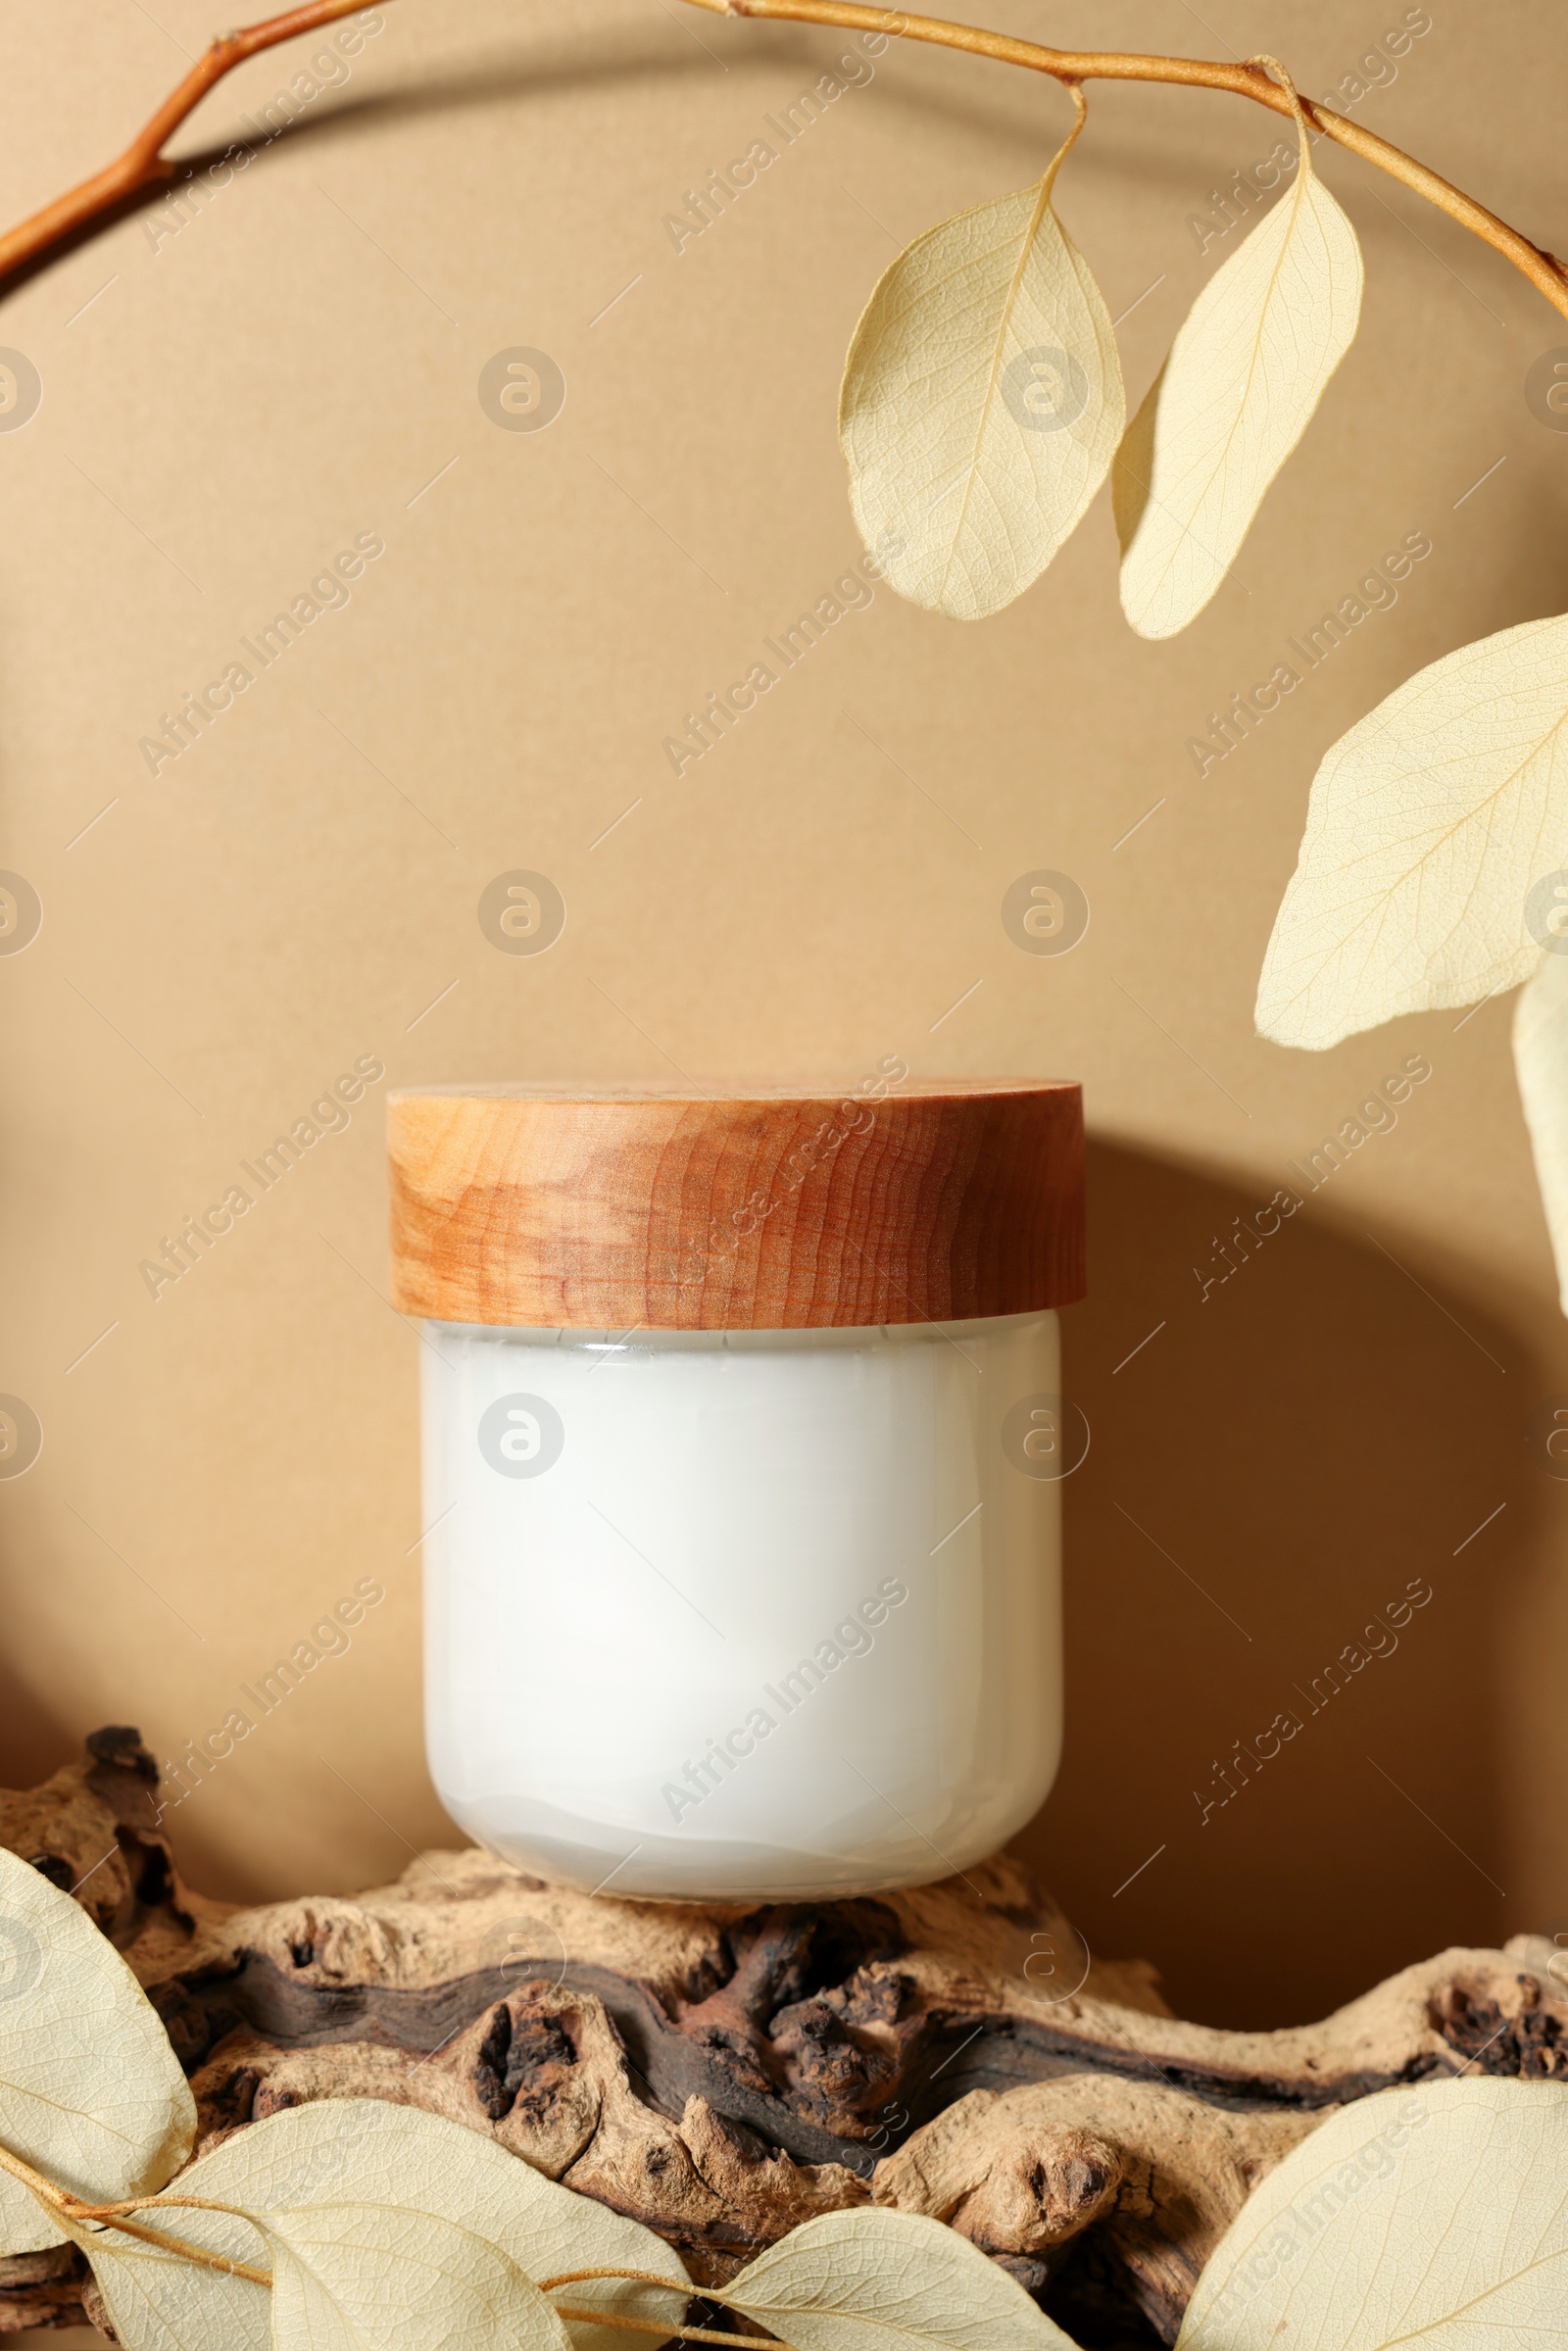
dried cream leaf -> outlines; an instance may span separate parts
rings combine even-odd
[[[492,2140],[421,2110],[371,2100],[326,2100],[276,2114],[246,2129],[192,2166],[172,2191],[241,2207],[271,2241],[275,2266],[279,2346],[400,2345],[516,2343],[549,2351],[625,2351],[626,2331],[561,2321],[552,2302],[616,2311],[677,2329],[692,2284],[676,2253],[651,2230],[545,2178]],[[614,2280],[583,2281],[546,2298],[534,2280],[600,2265],[636,2268],[670,2279],[670,2289]],[[158,2225],[234,2253],[220,2216],[181,2213],[172,2205],[146,2216]],[[636,2341],[656,2347],[664,2335],[638,2332]]]
[[[1524,624],[1454,652],[1407,681],[1327,752],[1314,780],[1298,868],[1282,903],[1265,956],[1255,1009],[1258,1030],[1283,1044],[1318,1050],[1408,1011],[1461,1006],[1531,976],[1543,949],[1531,926],[1531,893],[1568,862],[1568,621],[1557,617]]]
[[[801,2227],[751,2264],[722,2291],[726,2304],[760,2322],[800,2351],[904,2351],[905,2346],[933,2344],[958,2351],[1072,2351],[1071,2340],[1040,2310],[1020,2285],[963,2237],[937,2221],[874,2208],[819,2216]]]
[[[839,417],[856,522],[897,592],[918,604],[964,620],[989,615],[1011,602],[1041,574],[1081,517],[1104,477],[1125,418],[1124,391],[1111,322],[1099,286],[1052,209],[1052,190],[1070,137],[1038,184],[960,214],[918,238],[885,272],[858,325],[847,359]]]
[[[273,2249],[272,2336],[275,2351],[405,2351],[412,2343],[425,2351],[569,2351],[569,2336],[551,2304],[521,2270],[477,2229],[428,2213],[422,2183],[368,2201],[346,2190],[342,2201],[270,2216],[268,2227]]]
[[[1118,453],[1111,488],[1122,550],[1121,598],[1128,621],[1144,638],[1165,638],[1185,627],[1209,603],[1228,571],[1269,484],[1298,442],[1356,330],[1364,277],[1359,250],[1349,220],[1313,173],[1304,122],[1298,121],[1299,164],[1293,185],[1214,274],[1188,315]]]
[[[1568,1315],[1568,953],[1548,952],[1516,1002],[1513,1034],[1515,1066],[1557,1271],[1562,1310]]]
[[[118,2200],[161,2187],[190,2151],[196,2120],[194,2101],[160,2019],[122,1958],[79,1906],[18,1856],[0,1847],[0,2143],[58,2184],[92,2200]],[[0,2173],[0,2255],[35,2251],[67,2241],[67,2234],[19,2180]]]
[[[1203,2271],[1179,2334],[1182,2351],[1384,2351],[1396,2344],[1428,2351],[1502,2351],[1503,2345],[1548,2351],[1568,2337],[1568,2088],[1559,2083],[1468,2076],[1361,2098],[1339,2112],[1285,2157],[1250,2197]]]

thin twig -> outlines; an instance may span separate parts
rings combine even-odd
[[[730,17],[786,20],[888,34],[948,47],[1046,73],[1069,85],[1095,78],[1161,82],[1215,89],[1246,97],[1285,117],[1294,113],[1291,97],[1258,65],[1099,51],[1066,51],[940,19],[854,4],[854,0],[687,0],[690,5]],[[1313,128],[1395,177],[1504,255],[1563,316],[1568,317],[1568,268],[1446,179],[1375,133],[1325,106],[1303,98],[1300,107]]]
[[[59,2186],[9,2150],[0,2145],[0,2168],[17,2178],[60,2222],[75,2226],[102,2218],[101,2224],[204,2267],[270,2287],[271,2278],[268,2272],[122,2216],[126,2206],[93,2206]],[[133,2205],[127,2209],[144,2209],[145,2205]],[[174,2199],[190,2203],[195,2199]]]
[[[0,279],[49,251],[94,220],[113,212],[146,188],[172,182],[181,168],[161,150],[208,91],[236,66],[261,51],[349,14],[364,5],[364,0],[310,0],[276,18],[217,37],[120,158],[0,237]]]
[[[191,2209],[220,2212],[243,2219],[250,2217],[243,2208],[226,2202],[181,2194],[171,2188],[149,2196],[121,2200],[117,2202],[87,2205],[68,2196],[74,2218],[83,2221],[104,2221],[152,2209]]]
[[[674,2293],[683,2291],[680,2282],[655,2273],[613,2265],[578,2269],[538,2281],[541,2291],[549,2292],[567,2284],[605,2278],[651,2284]]]
[[[101,2224],[105,2229],[117,2230],[196,2264],[225,2275],[239,2277],[266,2287],[273,2284],[270,2273],[252,2265],[197,2245],[190,2241],[125,2217],[108,2219]],[[69,2200],[61,2206],[62,2218],[75,2221],[81,2218]]]
[[[677,2294],[682,2291],[680,2284],[653,2273],[615,2267],[597,2267],[571,2271],[540,2281],[540,2290],[547,2293],[564,2285],[595,2279],[610,2278],[648,2283]],[[558,2314],[565,2320],[623,2327],[635,2330],[669,2334],[666,2323],[557,2304]],[[681,2338],[742,2346],[744,2351],[790,2351],[790,2346],[776,2339],[687,2326],[680,2329]]]
[[[1292,97],[1258,65],[1109,52],[1060,50],[945,20],[855,4],[855,0],[687,0],[710,13],[734,17],[784,20],[874,32],[935,44],[1047,73],[1070,87],[1094,78],[1163,82],[1216,89],[1248,98],[1281,115],[1293,115]],[[309,4],[216,40],[119,160],[0,237],[0,282],[147,188],[174,181],[181,169],[161,150],[206,93],[237,64],[267,48],[353,12],[364,0],[309,0]],[[1300,108],[1313,128],[1387,172],[1502,254],[1563,315],[1568,318],[1568,268],[1482,205],[1390,142],[1326,107],[1303,99]]]

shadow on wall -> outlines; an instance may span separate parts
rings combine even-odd
[[[1152,1957],[1178,2014],[1235,2027],[1280,2025],[1321,2015],[1410,1961],[1452,1943],[1493,1943],[1534,1923],[1497,1885],[1505,1852],[1496,1753],[1509,1659],[1502,1652],[1544,1529],[1568,1512],[1568,1494],[1532,1460],[1523,1439],[1547,1383],[1517,1337],[1463,1298],[1437,1289],[1398,1233],[1355,1238],[1328,1228],[1308,1204],[1246,1256],[1228,1237],[1268,1199],[1108,1144],[1090,1145],[1090,1299],[1065,1316],[1065,1386],[1089,1416],[1094,1442],[1066,1488],[1067,1741],[1049,1802],[1014,1843],[1104,1955]]]
[[[33,1787],[64,1764],[80,1758],[81,1740],[61,1718],[46,1708],[37,1691],[0,1655],[0,1788],[23,1789]]]

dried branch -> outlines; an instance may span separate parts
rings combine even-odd
[[[90,222],[110,217],[145,189],[172,182],[181,168],[162,153],[163,148],[208,91],[238,64],[266,49],[351,13],[364,5],[366,0],[312,0],[256,25],[218,37],[119,159],[0,237],[0,281],[66,242]]]
[[[1044,73],[1070,87],[1090,78],[1165,82],[1231,92],[1290,117],[1292,98],[1258,65],[1095,51],[1060,50],[945,20],[854,4],[856,0],[689,0],[689,4],[723,16],[782,20],[874,32],[931,43]],[[95,220],[108,220],[143,191],[175,180],[180,168],[161,150],[209,90],[245,58],[357,10],[365,0],[309,0],[309,4],[217,39],[118,160],[0,237],[0,282],[49,254]],[[1564,317],[1568,317],[1568,267],[1458,188],[1388,141],[1327,107],[1302,99],[1301,108],[1313,128],[1390,174],[1505,256]]]
[[[1294,114],[1293,100],[1256,63],[1227,63],[1111,52],[1060,50],[945,20],[853,4],[853,0],[688,0],[690,4],[724,16],[794,21],[890,34],[952,48],[1043,73],[1070,86],[1091,78],[1163,82],[1215,89],[1246,97],[1289,118]],[[1312,127],[1409,187],[1505,256],[1564,317],[1568,317],[1568,268],[1458,188],[1385,139],[1330,109],[1303,98],[1300,106]]]

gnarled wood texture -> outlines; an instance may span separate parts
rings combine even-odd
[[[1265,2033],[1227,2033],[1171,2017],[1145,1962],[1091,1962],[1077,1934],[1009,1856],[924,1889],[820,1906],[669,1906],[585,1896],[514,1871],[475,1849],[423,1856],[392,1886],[235,1910],[183,1889],[158,1824],[155,1768],[132,1731],[109,1731],[38,1791],[0,1797],[0,1840],[69,1887],[122,1949],[161,2012],[196,2089],[203,2148],[285,2104],[365,2094],[416,2104],[487,2133],[539,2170],[644,2222],[674,2243],[710,2296],[756,2250],[814,2214],[870,2201],[945,2220],[1014,2274],[1080,2342],[1108,2348],[1170,2342],[1206,2256],[1257,2180],[1337,2105],[1392,2084],[1466,2070],[1537,2078],[1568,2076],[1568,2002],[1544,1941],[1520,1936],[1505,1951],[1452,1950],[1410,1968],[1318,2024]],[[72,2249],[0,2263],[0,2329],[79,2323],[92,2290]]]

